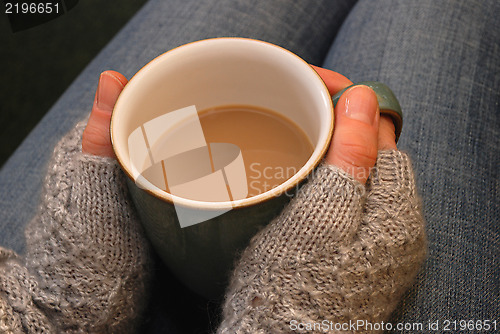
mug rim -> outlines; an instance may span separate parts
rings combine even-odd
[[[119,96],[113,109],[110,125],[110,134],[112,147],[119,165],[128,178],[137,184],[129,167],[123,162],[124,158],[119,151],[115,133],[116,127],[117,107],[123,99],[123,94],[131,82],[150,68],[152,64],[159,61],[174,51],[194,44],[205,43],[209,43],[214,41],[227,40],[241,41],[253,43],[258,43],[281,50],[292,56],[308,67],[308,70],[318,78],[323,90],[330,98],[326,99],[328,106],[330,119],[326,139],[323,143],[319,143],[320,149],[316,157],[311,161],[312,155],[308,160],[301,168],[298,172],[284,182],[273,188],[260,194],[247,198],[230,201],[215,201],[211,202],[195,200],[181,197],[174,195],[163,190],[160,192],[141,187],[141,189],[154,197],[171,204],[180,205],[194,209],[209,210],[219,210],[241,208],[250,206],[267,201],[285,194],[305,180],[320,163],[326,153],[331,141],[334,125],[334,105],[327,87],[320,75],[314,70],[312,66],[303,59],[294,53],[280,46],[264,41],[250,38],[236,37],[219,37],[213,38],[198,40],[173,48],[155,57],[137,71],[131,78]],[[292,182],[287,182],[291,179],[296,179]]]

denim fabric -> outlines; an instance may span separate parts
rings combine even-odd
[[[154,57],[176,46],[208,37],[235,36],[258,38],[280,45],[300,55],[309,62],[331,68],[346,75],[354,81],[377,80],[387,83],[396,92],[405,113],[405,123],[399,147],[412,155],[423,200],[430,245],[429,258],[414,288],[405,298],[393,318],[394,322],[419,322],[425,324],[439,320],[442,332],[443,320],[500,319],[500,268],[498,258],[500,254],[499,189],[500,103],[500,23],[497,19],[500,9],[498,1],[431,1],[361,0],[352,8],[356,1],[218,0],[180,0],[149,1],[75,81],[0,171],[0,245],[22,252],[24,247],[23,228],[35,211],[47,161],[57,140],[90,111],[100,71],[115,69],[129,77]],[[217,305],[203,300],[184,288],[159,263],[155,290],[143,332],[164,333],[193,333],[215,328],[218,320]]]
[[[500,1],[401,1],[385,0],[373,5],[373,1],[359,1],[344,23],[329,53],[324,65],[346,75],[353,81],[376,80],[387,83],[395,92],[402,106],[405,118],[403,132],[398,146],[412,156],[423,201],[430,247],[428,260],[415,286],[392,321],[428,323],[440,320],[441,326],[444,320],[499,319],[500,313],[500,196],[500,37]]]

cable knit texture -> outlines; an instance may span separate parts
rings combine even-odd
[[[133,332],[147,299],[147,286],[150,269],[150,260],[149,248],[128,197],[124,176],[114,159],[95,157],[81,153],[81,140],[84,124],[80,124],[56,146],[47,175],[39,212],[26,229],[27,253],[24,260],[12,252],[0,248],[0,333],[124,333]]]
[[[363,185],[333,166],[322,164],[279,216],[254,237],[236,266],[225,300],[220,334],[255,333],[290,333],[310,325],[317,326],[307,332],[327,332],[318,326],[325,320],[333,324],[361,320],[377,323],[387,320],[405,290],[412,282],[425,255],[425,230],[410,161],[406,154],[396,151],[381,151],[367,186]],[[39,213],[28,226],[26,233],[28,249],[24,259],[11,251],[0,248],[0,333],[133,333],[147,298],[150,265],[149,248],[127,193],[123,174],[114,160],[81,154],[80,141],[84,125],[80,124],[58,144],[48,171]]]
[[[333,332],[352,333],[372,333],[369,326],[337,332],[335,324],[347,324],[362,320],[374,324],[387,320],[405,291],[412,282],[424,258],[426,241],[420,201],[417,195],[410,160],[406,154],[396,151],[379,151],[377,162],[366,187],[336,167],[322,164],[281,215],[254,237],[237,265],[226,295],[223,318],[218,334],[254,333],[286,333],[297,332],[318,333]]]

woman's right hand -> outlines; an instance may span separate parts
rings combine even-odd
[[[114,158],[115,156],[111,143],[110,130],[110,122],[113,109],[118,97],[128,81],[123,75],[115,71],[109,70],[101,73],[91,113],[86,127],[83,133],[82,140],[82,152],[93,155]]]

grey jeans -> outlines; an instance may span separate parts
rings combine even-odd
[[[176,0],[162,1],[150,0],[79,76],[0,171],[0,244],[22,253],[24,248],[23,228],[35,213],[47,162],[56,142],[91,110],[99,72],[112,68],[130,77],[152,58],[176,46],[204,38],[223,36],[236,36],[256,38],[280,45],[296,53],[311,63],[332,69],[345,75],[353,81],[374,80],[385,82],[393,89],[400,101],[405,115],[405,123],[398,147],[412,156],[424,205],[430,247],[429,256],[413,288],[405,297],[392,319],[393,332],[429,332],[429,324],[438,324],[438,332],[460,330],[464,320],[497,321],[496,328],[500,331],[500,207],[499,203],[500,129],[500,2],[481,0],[414,1],[282,0]],[[155,294],[145,322],[145,332],[171,333],[201,332],[215,328],[218,314],[215,306],[187,291],[159,263]]]

